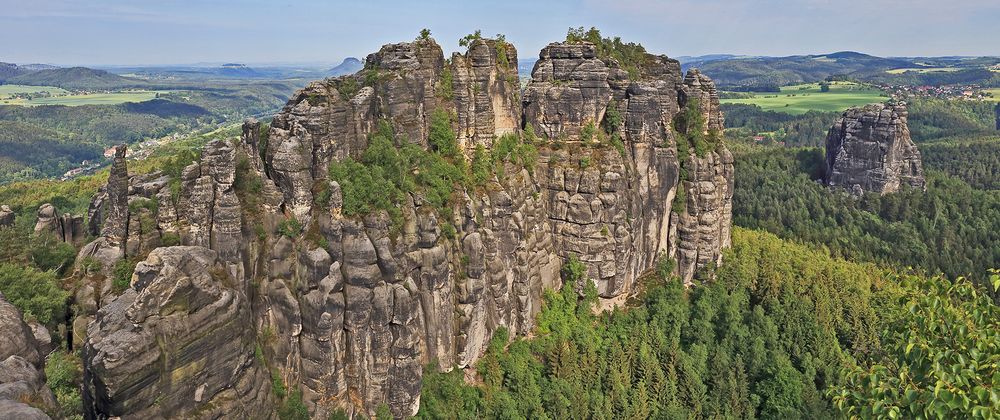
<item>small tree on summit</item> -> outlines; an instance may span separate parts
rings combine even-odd
[[[419,40],[426,40],[430,39],[431,32],[428,28],[424,28],[420,30]]]
[[[467,47],[474,41],[482,38],[481,30],[477,30],[473,33],[467,35],[459,40],[459,45],[462,47]]]

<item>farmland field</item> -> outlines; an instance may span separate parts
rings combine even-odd
[[[996,102],[1000,102],[1000,88],[995,88],[991,89],[986,89],[986,92],[991,94],[992,96],[993,97],[989,100]]]
[[[57,105],[73,106],[88,105],[110,105],[128,102],[142,102],[156,98],[157,92],[151,91],[129,91],[102,93],[77,94],[60,88],[47,86],[0,85],[0,105],[20,105],[24,106]],[[35,94],[47,92],[49,96],[33,95],[30,99],[23,97],[14,97],[18,94]]]
[[[721,99],[721,103],[737,103],[758,105],[765,111],[770,110],[795,115],[803,114],[811,110],[826,112],[835,111],[842,111],[850,107],[879,102],[886,100],[881,91],[850,82],[835,82],[831,84],[829,92],[821,92],[819,84],[815,83],[782,87],[780,93],[772,92],[755,93],[749,98]]]

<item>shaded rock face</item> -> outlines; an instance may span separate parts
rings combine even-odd
[[[6,227],[13,226],[15,222],[16,215],[9,206],[3,204],[0,208],[0,227]]]
[[[864,192],[874,192],[882,195],[897,191],[904,185],[914,188],[926,189],[919,151],[911,139],[907,123],[907,112],[905,104],[899,101],[848,109],[830,129],[826,142],[826,168],[824,180],[826,185],[842,187],[858,195]]]
[[[0,294],[0,418],[25,419],[46,419],[50,418],[38,406],[53,412],[57,406],[54,396],[46,384],[43,369],[45,355],[36,341],[31,329],[24,321],[20,312]],[[24,401],[30,401],[33,405],[28,405]]]
[[[140,418],[173,417],[196,418],[266,418],[273,406],[265,368],[262,362],[254,357],[254,337],[250,306],[238,282],[227,273],[218,253],[203,247],[166,247],[154,250],[136,268],[130,289],[100,310],[88,330],[87,342],[83,350],[84,366],[84,402],[89,418],[123,417]]]
[[[291,389],[300,389],[313,417],[324,418],[337,408],[371,417],[382,403],[398,418],[417,413],[423,366],[433,361],[446,368],[471,366],[481,355],[494,332],[501,326],[521,335],[532,331],[544,290],[562,287],[559,270],[566,258],[577,255],[585,264],[602,298],[624,298],[635,290],[636,279],[661,256],[679,259],[678,274],[689,282],[700,267],[720,262],[721,249],[729,245],[733,160],[726,147],[685,157],[688,176],[682,183],[673,120],[681,108],[696,97],[711,131],[723,126],[712,81],[694,71],[683,76],[677,61],[652,55],[635,81],[615,63],[599,60],[591,44],[552,44],[544,49],[522,98],[516,71],[517,53],[511,45],[495,40],[473,40],[467,52],[444,60],[442,50],[432,39],[386,46],[369,57],[360,73],[312,83],[295,94],[265,132],[257,121],[247,120],[240,141],[207,144],[200,161],[183,170],[179,195],[171,199],[158,174],[116,178],[128,185],[123,255],[149,256],[132,277],[133,288],[115,298],[108,280],[93,283],[90,296],[76,299],[90,323],[86,351],[88,404],[99,413],[157,415],[147,387],[170,397],[169,408],[197,417],[189,383],[205,383],[204,397],[221,393],[219,376],[172,382],[145,365],[187,354],[180,346],[165,354],[152,337],[169,335],[182,344],[215,333],[217,323],[240,322],[240,334],[255,334],[268,368]],[[452,113],[456,138],[468,157],[480,146],[488,153],[498,137],[530,128],[542,137],[533,168],[510,164],[481,191],[460,191],[447,220],[415,193],[401,206],[403,225],[393,227],[387,214],[345,218],[340,185],[326,178],[330,162],[362,156],[370,135],[383,120],[393,128],[398,142],[427,146],[431,114],[441,110]],[[212,322],[202,319],[203,308],[171,306],[153,284],[174,284],[187,277],[211,285],[199,267],[216,267],[231,279],[243,308],[223,307]],[[238,334],[225,343],[210,341],[217,360],[239,361],[248,336]],[[580,137],[590,126],[615,132],[623,147],[599,146]],[[135,230],[143,198],[159,197],[151,229]],[[220,302],[220,286],[196,286],[198,302]],[[235,383],[254,383],[253,366],[230,378],[230,389],[259,389]],[[183,247],[158,248],[140,238],[176,235]],[[245,404],[263,407],[271,394],[235,392]],[[115,232],[108,231],[80,254],[106,248]],[[678,210],[672,203],[682,187],[688,200]],[[119,348],[137,349],[131,358],[121,358]],[[121,193],[108,186],[103,200]],[[170,368],[186,372],[193,363]],[[187,332],[169,329],[184,323]]]

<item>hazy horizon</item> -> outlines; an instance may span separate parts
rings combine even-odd
[[[414,39],[421,28],[429,28],[446,52],[459,51],[458,38],[479,28],[486,37],[501,32],[518,48],[520,58],[534,57],[545,44],[563,39],[568,27],[596,26],[607,36],[621,36],[624,40],[642,43],[651,52],[675,57],[717,54],[783,56],[855,51],[883,57],[946,56],[1000,56],[1000,2],[989,0],[967,0],[958,4],[924,0],[754,0],[684,0],[680,1],[622,0],[609,3],[592,0],[567,0],[551,2],[510,1],[498,3],[428,1],[423,3],[392,1],[357,3],[306,0],[295,3],[219,0],[170,0],[139,4],[122,0],[95,0],[84,5],[68,0],[39,0],[28,4],[13,0],[0,0],[0,36],[11,41],[0,47],[0,61],[24,64],[39,63],[67,66],[148,66],[235,63],[266,65],[334,65],[347,57],[363,58],[384,44]]]

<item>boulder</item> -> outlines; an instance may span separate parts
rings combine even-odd
[[[15,222],[16,215],[9,206],[5,205],[0,205],[0,227],[6,227],[13,226]]]
[[[40,408],[50,411],[56,410],[57,404],[51,391],[46,385],[43,371],[44,353],[39,347],[31,327],[25,323],[19,310],[7,301],[2,293],[0,293],[0,418],[23,419],[49,419]],[[24,403],[29,401],[31,405]]]

